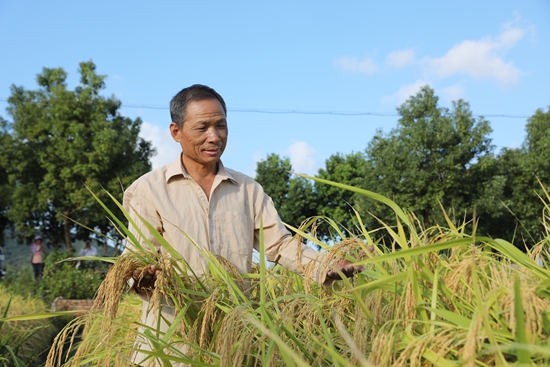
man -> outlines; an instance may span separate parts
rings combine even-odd
[[[203,85],[194,85],[180,91],[170,102],[171,119],[170,132],[173,139],[181,145],[182,152],[173,163],[148,173],[137,180],[126,190],[124,197],[124,207],[130,214],[144,236],[158,248],[158,242],[139,218],[137,213],[159,231],[162,235],[182,256],[197,274],[202,274],[206,269],[206,260],[199,251],[182,232],[188,235],[200,245],[230,261],[243,274],[251,271],[253,248],[259,249],[259,229],[263,226],[264,247],[267,260],[279,263],[289,269],[299,273],[313,261],[316,269],[314,279],[326,285],[340,278],[340,274],[350,276],[361,269],[342,259],[332,270],[322,273],[324,255],[304,246],[292,236],[282,223],[269,196],[265,194],[262,187],[250,177],[225,167],[220,159],[226,146],[228,135],[227,110],[223,99],[215,90]],[[147,325],[154,325],[156,318],[147,313],[147,288],[152,288],[159,270],[152,264],[147,270],[146,275],[140,279],[141,269],[134,271],[133,289],[144,297],[143,322]],[[140,242],[144,242],[136,229],[131,228]],[[174,316],[164,315],[169,319]]]
[[[97,251],[96,247],[92,245],[92,241],[89,237],[85,242],[85,246],[79,251],[79,256],[85,257],[86,256],[95,256],[97,255]],[[80,259],[76,264],[75,268],[80,269],[81,267],[86,268],[94,268],[96,263],[89,260],[80,261]]]
[[[95,256],[97,255],[97,251],[96,247],[92,245],[92,241],[89,237],[85,242],[85,245],[81,251],[80,249],[79,256]]]

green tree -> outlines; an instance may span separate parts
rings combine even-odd
[[[269,154],[266,159],[257,163],[256,174],[255,180],[263,186],[264,190],[272,199],[282,221],[291,225],[297,226],[307,218],[315,215],[317,203],[313,186],[310,181],[299,177],[292,176],[292,166],[288,157],[281,158],[278,154]]]
[[[121,103],[113,97],[102,97],[99,92],[105,87],[105,76],[96,74],[94,62],[80,62],[80,84],[73,90],[69,90],[66,83],[67,72],[60,68],[44,68],[42,73],[37,76],[39,90],[27,90],[12,84],[7,110],[14,121],[3,130],[9,132],[0,151],[4,168],[7,172],[10,183],[14,188],[11,204],[6,216],[13,222],[18,233],[27,238],[40,231],[56,246],[64,242],[67,250],[72,251],[72,234],[76,229],[77,237],[83,237],[89,234],[71,221],[75,220],[102,233],[115,232],[104,211],[96,202],[86,187],[95,193],[105,198],[104,189],[111,193],[118,199],[122,199],[122,188],[127,186],[140,175],[151,169],[149,159],[154,152],[150,143],[138,137],[141,124],[141,119],[133,120],[120,115],[119,110]]]
[[[294,226],[299,226],[304,220],[317,215],[318,203],[317,195],[314,189],[314,186],[310,180],[296,176],[291,176],[290,181],[289,188],[285,203],[283,205],[283,217],[285,222]]]
[[[506,173],[502,168],[501,161],[492,154],[486,154],[468,169],[466,184],[472,188],[470,191],[472,195],[463,194],[462,214],[467,213],[470,217],[475,215],[478,225],[478,233],[490,236],[496,238],[502,238],[509,239],[516,221],[506,207],[506,195],[505,191],[508,179]],[[460,218],[456,221],[460,223]]]
[[[6,170],[4,167],[7,163],[2,161],[3,158],[0,154],[0,247],[3,247],[5,243],[4,232],[11,224],[7,217],[7,213],[12,193],[12,188],[8,180],[8,175]],[[7,122],[0,116],[0,147],[6,145],[9,141],[9,134],[7,131]]]
[[[514,229],[515,243],[519,248],[530,247],[540,240],[544,232],[541,226],[543,218],[543,205],[541,198],[547,200],[544,190],[550,191],[550,107],[546,112],[539,108],[526,124],[526,139],[520,149],[506,149],[499,157],[501,169],[507,178],[505,196],[507,205],[519,222],[515,221],[510,227]]]
[[[353,210],[356,206],[359,195],[353,193],[349,191],[337,188],[333,186],[315,182],[315,187],[318,197],[318,213],[328,217],[341,224],[343,230],[347,230],[354,231],[355,217]],[[364,180],[367,163],[365,159],[365,155],[361,152],[357,152],[346,155],[338,153],[329,157],[325,162],[325,168],[319,170],[317,177],[328,180],[361,188],[364,184]],[[321,227],[318,231],[322,236],[331,237],[327,228]]]
[[[493,147],[488,136],[491,131],[488,121],[481,117],[475,118],[470,111],[468,103],[462,100],[453,102],[451,110],[438,106],[438,98],[430,87],[426,86],[397,109],[401,117],[398,121],[398,126],[385,136],[380,130],[368,145],[366,152],[369,169],[366,173],[365,185],[369,189],[390,197],[403,207],[415,213],[425,227],[437,224],[444,224],[439,202],[448,211],[456,214],[457,222],[461,222],[466,212],[471,214],[478,203],[486,210],[504,210],[501,204],[490,208],[482,199],[489,194],[496,196],[493,202],[498,204],[504,182],[500,181],[491,186],[492,175],[487,172],[494,172],[495,165],[492,153]],[[388,214],[371,205],[365,205],[361,210],[372,212],[386,220]]]
[[[290,159],[286,157],[282,158],[278,155],[273,153],[268,155],[266,159],[262,160],[257,163],[255,180],[262,185],[265,191],[272,199],[282,219],[281,211],[282,207],[285,202],[290,186],[290,180],[292,169]]]

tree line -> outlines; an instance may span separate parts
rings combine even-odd
[[[488,121],[482,117],[474,117],[467,102],[460,100],[453,103],[451,109],[440,107],[433,90],[427,86],[396,109],[400,117],[396,128],[385,134],[379,130],[367,145],[365,151],[331,155],[317,177],[366,189],[387,196],[416,215],[419,223],[426,228],[445,224],[445,213],[458,225],[466,221],[475,226],[478,233],[510,240],[520,247],[536,243],[544,233],[540,224],[549,214],[543,211],[542,199],[547,198],[544,188],[550,188],[550,110],[538,109],[526,124],[527,137],[520,148],[506,148],[497,154],[489,136],[492,130]],[[151,143],[139,137],[142,120],[123,117],[119,111],[121,102],[115,98],[101,96],[106,76],[97,74],[95,64],[90,61],[79,64],[80,83],[73,91],[66,84],[67,73],[61,68],[45,68],[37,76],[38,90],[29,90],[13,84],[7,110],[12,122],[0,118],[0,233],[11,228],[21,242],[28,242],[37,232],[46,237],[51,244],[72,251],[72,241],[89,237],[91,230],[115,239],[122,238],[92,194],[96,194],[113,212],[120,212],[107,193],[122,201],[123,189],[151,168],[150,158],[155,153]],[[272,198],[284,222],[297,226],[308,217],[325,216],[339,223],[343,229],[354,231],[356,210],[368,228],[374,230],[383,222],[392,223],[393,215],[386,207],[363,197],[328,185],[316,183],[293,174],[289,158],[271,154],[257,164],[256,179]],[[320,226],[318,234],[327,237],[331,235],[328,227]],[[0,247],[4,239],[0,235]]]
[[[155,153],[151,143],[139,137],[142,120],[123,117],[119,111],[121,102],[114,97],[104,97],[99,92],[105,88],[105,76],[96,74],[96,65],[91,61],[79,63],[80,83],[74,90],[69,90],[66,82],[67,74],[62,68],[45,68],[37,76],[38,90],[29,90],[12,84],[7,111],[12,119],[11,123],[0,117],[0,234],[11,227],[20,242],[28,242],[38,232],[56,247],[64,247],[71,253],[73,240],[87,238],[91,231],[116,239],[121,237],[107,215],[106,210],[94,199],[91,192],[103,200],[111,211],[120,213],[118,208],[108,196],[107,191],[121,202],[124,188],[128,186],[138,177],[151,169],[150,157]]]
[[[439,100],[430,87],[426,86],[396,109],[399,115],[397,127],[385,134],[379,129],[363,151],[346,154],[337,153],[329,157],[316,177],[363,188],[384,195],[414,214],[419,224],[426,229],[435,226],[446,226],[446,215],[458,226],[465,223],[477,233],[511,241],[520,248],[528,248],[546,236],[542,221],[550,222],[550,213],[544,210],[543,201],[550,201],[545,190],[550,190],[550,108],[537,110],[527,121],[525,142],[518,148],[505,148],[497,154],[490,138],[492,130],[488,120],[473,115],[467,102],[460,100],[453,102],[450,109],[439,106]],[[328,217],[338,222],[342,228],[354,233],[357,225],[356,210],[368,230],[375,230],[385,223],[395,223],[394,214],[385,206],[362,196],[294,175],[290,160],[275,154],[271,154],[257,164],[256,179],[272,198],[283,221],[296,226],[307,218],[318,215]],[[317,230],[321,236],[331,237],[329,226],[320,226]]]

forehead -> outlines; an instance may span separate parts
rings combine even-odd
[[[214,119],[218,120],[221,119],[225,119],[225,112],[220,102],[216,99],[205,99],[207,100],[192,101],[188,103],[186,110],[186,121],[209,120]]]

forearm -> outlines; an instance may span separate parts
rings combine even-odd
[[[301,238],[297,236],[293,237],[289,235],[276,242],[272,245],[265,248],[266,256],[269,261],[275,262],[290,270],[299,274],[310,280],[323,284],[325,280],[327,271],[329,270],[329,265],[327,261],[327,251],[318,252],[302,243]]]

